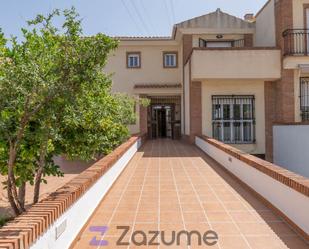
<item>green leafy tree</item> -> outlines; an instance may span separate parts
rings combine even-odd
[[[6,187],[9,201],[13,210],[17,216],[25,210],[25,184],[29,182],[35,185],[34,196],[34,202],[38,201],[41,182],[46,182],[43,176],[48,175],[62,176],[60,169],[53,161],[53,156],[65,154],[72,158],[90,159],[109,152],[116,146],[129,136],[126,125],[135,119],[133,109],[136,101],[127,96],[115,95],[111,94],[111,82],[110,77],[104,74],[102,70],[106,63],[109,52],[117,47],[118,42],[102,34],[86,37],[82,35],[81,23],[74,8],[61,12],[57,9],[47,16],[39,15],[32,21],[28,22],[29,27],[22,29],[23,39],[21,43],[13,36],[10,47],[0,31],[0,173],[7,176]],[[64,20],[62,27],[56,28],[53,24],[54,18],[63,14]]]

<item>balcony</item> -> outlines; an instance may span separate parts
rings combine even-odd
[[[285,69],[298,69],[303,67],[305,68],[305,72],[307,72],[307,67],[309,63],[309,29],[289,29],[283,32],[284,43],[284,47],[283,56],[284,54],[283,67]]]
[[[223,40],[217,41],[208,41],[200,38],[199,41],[199,47],[202,48],[209,48],[214,46],[218,47],[218,46],[222,48],[225,47],[232,47],[237,48],[248,47],[248,44],[246,44],[246,40],[245,39],[241,39],[228,41],[221,41]]]
[[[192,52],[191,58],[192,71],[191,71],[193,80],[213,79],[250,79],[273,80],[280,78],[281,70],[281,54],[280,50],[273,48],[232,48],[194,48]]]
[[[308,56],[309,54],[309,30],[307,29],[289,29],[283,32],[284,44],[284,56]]]

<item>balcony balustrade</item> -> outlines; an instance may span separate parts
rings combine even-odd
[[[283,32],[284,44],[284,56],[305,56],[309,55],[309,29],[289,29]]]

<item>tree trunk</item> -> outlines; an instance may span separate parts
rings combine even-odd
[[[38,168],[35,179],[34,193],[33,202],[34,204],[38,202],[39,201],[40,189],[41,181],[44,170],[45,162],[45,158],[47,153],[48,135],[47,133],[46,141],[43,141],[43,144],[41,145],[39,163]]]
[[[18,198],[17,190],[14,173],[14,166],[16,158],[16,148],[10,144],[9,158],[8,167],[8,181],[7,186],[8,198],[11,206],[15,214],[16,215],[17,215],[21,214],[24,210],[21,205]]]
[[[20,128],[17,133],[16,139],[14,142],[10,140],[9,143],[10,144],[9,149],[8,171],[7,192],[9,201],[12,208],[16,216],[21,214],[21,213],[25,211],[24,206],[19,200],[19,196],[17,193],[16,181],[14,173],[14,168],[16,160],[17,154],[17,150],[19,143],[22,138],[23,137],[26,125],[28,122],[31,115],[27,112],[27,107],[29,102],[28,98],[25,105],[25,113],[21,120],[21,124]],[[21,191],[21,197],[23,191]]]
[[[8,199],[12,209],[13,209],[13,211],[16,216],[20,214],[21,214],[21,212],[19,208],[17,206],[14,199],[11,188],[12,188],[12,186],[9,179],[8,178],[7,185],[7,191]]]
[[[26,184],[24,181],[20,187],[19,186],[18,193],[18,198],[22,209],[25,211],[25,200],[26,188]]]
[[[34,204],[38,202],[39,201],[40,189],[41,181],[44,167],[44,163],[42,166],[40,162],[39,168],[36,175],[34,189],[34,193],[33,202]]]

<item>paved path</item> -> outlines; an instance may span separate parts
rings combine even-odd
[[[221,167],[197,148],[178,141],[166,140],[153,140],[146,143],[134,157],[107,195],[102,201],[78,238],[73,248],[83,249],[88,248],[163,248],[175,249],[180,248],[203,248],[240,249],[244,248],[259,249],[289,248],[294,249],[309,247],[293,230],[269,209],[260,202],[255,196],[240,185],[236,181],[223,171]],[[204,244],[198,245],[197,235],[192,236],[193,240],[191,246],[187,246],[185,235],[181,237],[181,245],[162,246],[137,246],[132,240],[130,246],[117,246],[116,242],[122,233],[116,226],[130,226],[130,231],[123,241],[129,240],[133,231],[144,231],[149,241],[152,236],[147,232],[157,230],[164,231],[165,241],[170,241],[172,237],[172,231],[178,232],[184,229],[190,231],[196,230],[202,234],[206,231],[211,230],[215,231],[219,237],[218,243],[214,246],[208,247]],[[90,226],[108,226],[108,230],[103,238],[97,233],[90,232]],[[97,240],[108,240],[109,246],[94,246],[88,245],[95,235]],[[132,237],[138,242],[142,242],[143,238],[140,233]]]

